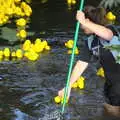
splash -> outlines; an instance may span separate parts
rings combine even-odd
[[[51,113],[49,113],[45,114],[43,118],[39,118],[38,120],[62,120],[63,119],[62,116],[61,112],[57,110],[55,111],[54,111]]]

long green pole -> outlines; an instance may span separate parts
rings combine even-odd
[[[74,36],[74,43],[71,56],[69,69],[67,78],[67,82],[64,93],[63,104],[62,109],[62,113],[64,113],[65,106],[67,99],[68,92],[69,88],[70,78],[72,70],[72,68],[74,60],[74,54],[76,46],[76,45],[78,38],[79,28],[80,24],[77,20],[75,35]],[[84,0],[81,0],[80,5],[80,6],[79,10],[82,11],[84,3]]]

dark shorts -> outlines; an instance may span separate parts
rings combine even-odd
[[[102,48],[100,51],[100,62],[105,72],[105,76],[106,80],[104,88],[104,92],[106,100],[107,103],[112,105],[115,106],[120,106],[120,64],[117,64],[115,61],[115,60],[110,51]]]

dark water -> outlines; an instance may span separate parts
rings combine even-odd
[[[49,116],[52,112],[57,111],[61,109],[61,105],[56,105],[52,99],[57,95],[58,90],[62,88],[65,84],[65,80],[67,76],[68,67],[69,63],[70,56],[66,54],[67,50],[64,46],[64,42],[70,39],[73,39],[75,28],[75,22],[76,24],[75,16],[76,10],[78,7],[78,5],[72,6],[72,10],[69,10],[65,0],[50,0],[46,3],[42,4],[40,0],[34,0],[32,4],[33,12],[30,25],[27,31],[34,32],[34,35],[29,38],[33,39],[37,37],[40,37],[47,40],[52,47],[52,51],[42,53],[39,60],[35,62],[25,60],[15,61],[5,61],[0,63],[0,120],[39,120],[44,117],[43,120],[47,120],[48,118],[43,116]],[[103,90],[104,79],[96,76],[96,69],[94,61],[89,60],[89,54],[87,52],[82,40],[83,35],[80,31],[78,44],[80,49],[80,55],[75,57],[75,61],[78,59],[83,58],[90,61],[90,62],[89,67],[83,75],[86,79],[86,86],[85,90],[73,89],[71,95],[70,101],[68,105],[66,105],[64,119],[67,120],[108,120],[103,114],[103,108],[102,104],[104,103]],[[94,0],[93,4],[97,4]],[[86,4],[89,2],[88,0]]]

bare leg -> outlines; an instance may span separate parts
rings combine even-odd
[[[74,68],[73,69],[70,80],[70,84],[68,92],[68,97],[69,99],[71,89],[71,85],[78,80],[78,79],[85,70],[87,68],[88,64],[87,62],[82,61],[78,60]],[[58,95],[61,97],[65,96],[64,95],[64,87],[62,90],[58,91]]]
[[[120,117],[120,106],[115,106],[105,103],[104,105],[105,113],[107,113],[109,115],[117,117]]]
[[[83,61],[78,60],[72,72],[70,80],[70,85],[71,85],[78,80],[78,79],[87,67],[88,65],[88,63]]]

